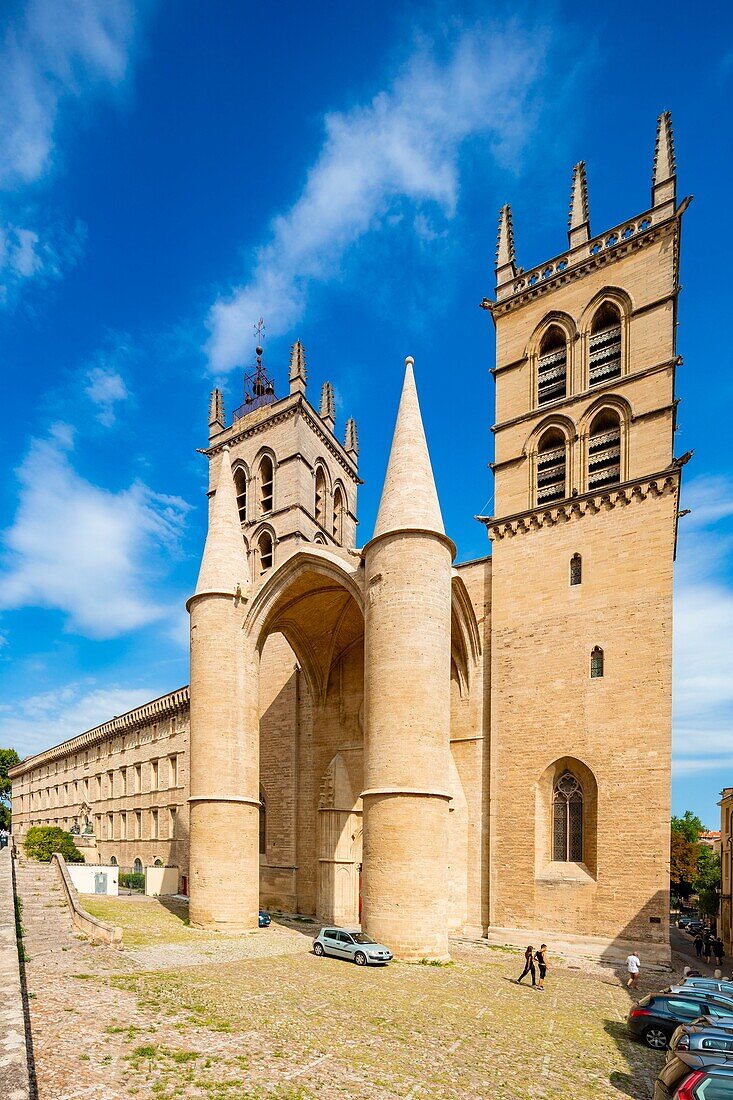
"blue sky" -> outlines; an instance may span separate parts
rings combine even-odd
[[[133,0],[8,0],[0,13],[0,358],[4,400],[0,496],[0,742],[31,753],[187,681],[186,596],[192,591],[204,536],[205,445],[208,391],[221,382],[230,409],[240,402],[241,365],[253,359],[252,323],[263,313],[267,324],[266,361],[284,390],[289,344],[298,336],[306,347],[312,399],[326,377],[335,383],[339,429],[354,414],[361,441],[360,541],[372,528],[406,354],[412,354],[446,523],[463,560],[488,552],[486,534],[472,517],[491,508],[493,326],[477,303],[492,292],[496,220],[502,202],[512,202],[519,263],[529,268],[563,249],[572,164],[587,161],[592,231],[598,232],[648,207],[656,116],[668,107],[674,115],[680,194],[695,194],[684,226],[679,341],[680,430],[675,451],[696,450],[686,478],[677,572],[674,804],[714,824],[719,788],[733,783],[733,476],[727,408],[731,395],[728,288],[721,259],[730,234],[732,44],[730,6],[711,3],[697,22],[679,5],[494,4],[419,4],[396,1],[358,5]],[[456,438],[466,477],[453,478]]]

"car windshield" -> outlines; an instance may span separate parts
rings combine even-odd
[[[378,941],[375,941],[364,933],[359,932],[352,934],[354,941],[360,944],[374,944]]]

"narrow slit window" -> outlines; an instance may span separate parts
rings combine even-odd
[[[553,795],[553,861],[562,862],[582,862],[583,856],[583,793],[581,784],[571,772],[566,771],[555,784]]]
[[[621,376],[621,318],[618,308],[606,301],[599,309],[594,316],[591,328],[589,360],[589,382],[592,387]]]
[[[343,494],[341,488],[337,486],[334,496],[333,519],[333,527],[332,532],[334,540],[338,545],[342,545],[343,541],[344,500]]]
[[[591,652],[590,671],[591,678],[600,678],[604,676],[604,652],[600,647],[596,646]]]
[[[538,449],[537,460],[537,505],[545,505],[566,497],[566,450],[564,433],[556,428],[550,428],[541,438]]]
[[[274,469],[272,459],[266,454],[261,461],[259,469],[260,495],[260,511],[263,515],[272,511],[273,507],[274,485]]]
[[[259,820],[259,851],[260,855],[266,855],[266,805],[264,795],[260,791]]]
[[[570,563],[570,586],[580,585],[582,581],[582,559],[581,554],[577,553],[572,556]]]
[[[262,574],[272,567],[273,561],[273,542],[271,534],[265,530],[260,536],[258,542],[258,551],[260,574]]]
[[[317,469],[315,479],[315,517],[316,521],[321,527],[325,527],[326,491],[326,481],[323,469],[319,466]]]
[[[552,325],[543,338],[540,349],[538,361],[538,404],[542,405],[566,397],[567,367],[567,342],[565,332],[556,325]]]
[[[620,482],[620,417],[614,410],[604,410],[594,419],[590,430],[588,452],[588,489],[592,491]]]
[[[247,479],[245,471],[241,468],[237,468],[234,475],[237,505],[240,521],[242,523],[246,522],[247,516]]]

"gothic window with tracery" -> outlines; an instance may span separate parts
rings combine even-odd
[[[592,491],[620,482],[620,439],[621,435],[619,414],[614,409],[605,409],[598,414],[592,423],[589,436],[588,453],[588,489]]]
[[[591,386],[597,385],[620,376],[621,372],[621,316],[617,307],[609,302],[601,304],[594,317],[591,326],[589,357],[589,382]]]
[[[570,586],[580,585],[582,581],[582,558],[579,553],[575,553],[570,560]]]
[[[234,476],[237,505],[240,521],[242,523],[246,522],[247,514],[247,479],[245,471],[241,467],[236,469]]]
[[[579,781],[571,772],[567,771],[556,782],[553,794],[553,861],[582,863],[583,855],[583,791]]]
[[[537,461],[537,505],[544,505],[566,497],[566,457],[565,436],[559,428],[550,428],[541,437],[538,448]]]
[[[591,652],[590,671],[591,678],[599,678],[604,676],[604,654],[602,648],[595,646]]]
[[[567,339],[564,331],[558,325],[551,325],[542,339],[538,360],[537,393],[538,406],[566,397],[567,357]]]

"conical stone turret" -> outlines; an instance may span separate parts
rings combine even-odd
[[[402,396],[374,536],[365,548],[365,759],[363,885],[363,927],[369,934],[393,947],[398,956],[411,960],[448,958],[446,899],[448,895],[447,837],[450,734],[451,583],[452,543],[445,535],[412,372],[412,360],[408,358]]]
[[[413,371],[413,359],[408,356],[403,387],[385,480],[374,532],[375,538],[389,531],[414,529],[445,533],[435,482],[426,442]]]
[[[250,580],[245,547],[243,540],[228,446],[222,451],[214,498],[212,503],[207,536],[196,587],[195,596],[207,592],[234,595],[238,592],[243,593],[249,588]]]
[[[195,926],[232,931],[257,927],[259,900],[259,760],[258,689],[255,656],[244,637],[243,626],[249,583],[246,553],[239,519],[228,448],[210,460],[218,465],[206,541],[196,589],[188,604],[191,631],[190,668],[190,919]]]

